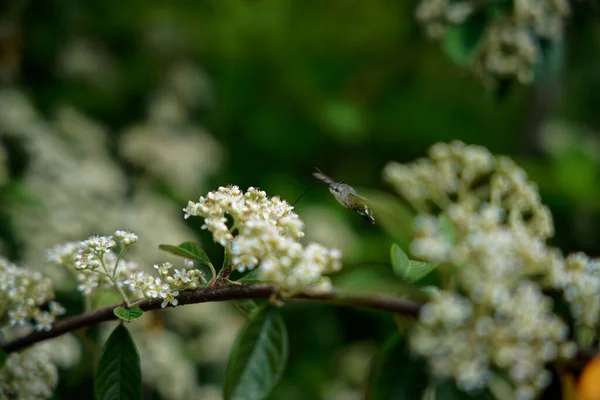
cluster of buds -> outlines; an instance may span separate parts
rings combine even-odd
[[[202,228],[211,232],[215,241],[231,251],[232,255],[232,268],[242,272],[256,268],[260,279],[272,281],[280,285],[283,291],[288,293],[306,290],[316,290],[325,291],[330,289],[331,283],[326,274],[337,271],[341,268],[341,252],[336,249],[329,249],[314,243],[304,246],[298,241],[304,236],[302,220],[293,211],[293,207],[278,197],[269,198],[264,191],[251,187],[244,193],[236,186],[228,186],[209,193],[206,197],[201,197],[198,202],[189,202],[185,210],[185,217],[199,216],[205,219]],[[230,218],[232,223],[227,225]]]
[[[124,254],[138,239],[137,235],[128,231],[118,230],[111,236],[93,236],[81,242],[71,242],[56,246],[46,252],[47,260],[55,264],[67,267],[76,277],[79,283],[77,289],[86,296],[91,296],[101,290],[116,288],[127,302],[126,297],[122,291],[123,281],[138,269],[135,263],[123,259]]]
[[[168,262],[162,262],[153,266],[161,277],[154,277],[143,272],[132,273],[123,283],[130,286],[131,291],[141,293],[143,297],[148,299],[159,298],[163,300],[160,307],[164,308],[169,304],[177,307],[178,303],[177,297],[180,290],[190,289],[194,289],[206,283],[203,271],[196,269],[174,269],[174,273],[171,276],[170,271],[174,266]],[[186,259],[186,266],[193,267],[193,263]]]

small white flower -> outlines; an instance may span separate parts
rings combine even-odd
[[[50,303],[49,301],[49,308],[50,312],[53,316],[57,316],[65,314],[66,312],[65,308],[59,303],[55,301],[51,301]]]
[[[175,268],[175,272],[173,276],[174,279],[178,280],[183,283],[187,283],[191,282],[191,279],[187,270],[183,269],[179,270]]]
[[[9,318],[9,322],[10,326],[21,326],[26,324],[28,315],[27,314],[25,310],[21,307],[19,307],[8,312]]]
[[[55,318],[54,317],[53,315],[48,312],[40,312],[40,314],[34,318],[36,323],[35,328],[38,331],[50,331]]]
[[[94,275],[90,275],[84,280],[85,281],[77,286],[78,291],[82,292],[85,295],[90,295],[94,289],[98,287],[99,283],[97,277]]]
[[[178,301],[175,297],[179,295],[179,291],[171,292],[170,291],[165,293],[164,292],[164,296],[160,296],[165,300],[161,303],[161,308],[165,308],[169,303],[173,305],[174,307],[178,305]]]
[[[140,272],[130,274],[128,279],[122,282],[124,283],[122,284],[129,285],[131,290],[134,290],[139,288],[145,286],[145,273],[142,271],[138,271]]]
[[[169,272],[168,272],[171,267],[172,269],[172,264],[168,262],[162,262],[158,264],[153,265],[155,266],[153,267],[158,270],[159,274],[163,275],[164,276],[168,275]]]

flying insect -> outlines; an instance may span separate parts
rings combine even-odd
[[[376,222],[373,216],[372,211],[368,206],[368,200],[364,197],[359,195],[353,187],[342,182],[336,182],[327,175],[317,168],[315,168],[316,172],[313,172],[313,177],[319,181],[328,185],[330,191],[334,196],[338,202],[346,208],[354,211],[373,224]]]

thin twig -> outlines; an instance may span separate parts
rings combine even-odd
[[[422,306],[421,304],[409,300],[387,295],[373,294],[367,295],[348,294],[335,291],[323,294],[303,294],[290,297],[291,300],[295,299],[328,302],[343,305],[354,306],[385,311],[405,315],[417,316]],[[123,304],[114,305],[87,312],[60,320],[54,323],[50,331],[33,332],[25,336],[9,342],[0,346],[7,353],[12,353],[42,341],[47,340],[84,327],[92,326],[105,321],[117,319],[113,312],[114,308]],[[182,291],[177,297],[179,305],[246,299],[267,299],[279,293],[279,289],[276,285],[264,284],[217,287],[205,287],[187,291]],[[162,299],[153,299],[141,302],[139,306],[144,312],[161,308]]]

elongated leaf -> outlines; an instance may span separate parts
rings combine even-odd
[[[143,311],[138,307],[133,307],[129,309],[122,307],[119,306],[114,309],[114,314],[119,318],[125,321],[129,322],[141,317],[143,315]]]
[[[232,300],[232,302],[244,315],[248,316],[259,307],[256,301],[250,299],[247,299],[243,300]]]
[[[236,281],[241,282],[247,284],[252,284],[264,282],[264,280],[259,279],[259,272],[257,268],[255,268],[249,272],[239,279]]]
[[[95,396],[97,400],[138,400],[142,398],[142,386],[140,360],[138,352],[134,342],[128,330],[123,324],[119,324],[113,331],[103,347],[95,377],[94,387],[95,391]]]
[[[212,265],[210,260],[208,256],[201,247],[197,244],[193,242],[184,242],[177,246],[172,245],[164,244],[159,245],[159,248],[175,255],[186,258],[194,260],[206,265]]]
[[[426,364],[424,360],[411,355],[406,345],[406,341],[399,334],[389,339],[375,357],[372,366],[367,387],[366,400],[391,400],[420,399],[428,385],[429,378],[426,372]]]
[[[399,278],[405,279],[407,270],[409,266],[409,258],[399,246],[395,244],[392,244],[390,252],[392,266],[395,273]]]
[[[252,315],[249,322],[239,333],[231,353],[227,368],[224,390],[224,400],[260,400],[266,398],[278,382],[283,372],[288,354],[288,340],[286,327],[279,313],[273,306],[268,305],[256,310]]]

